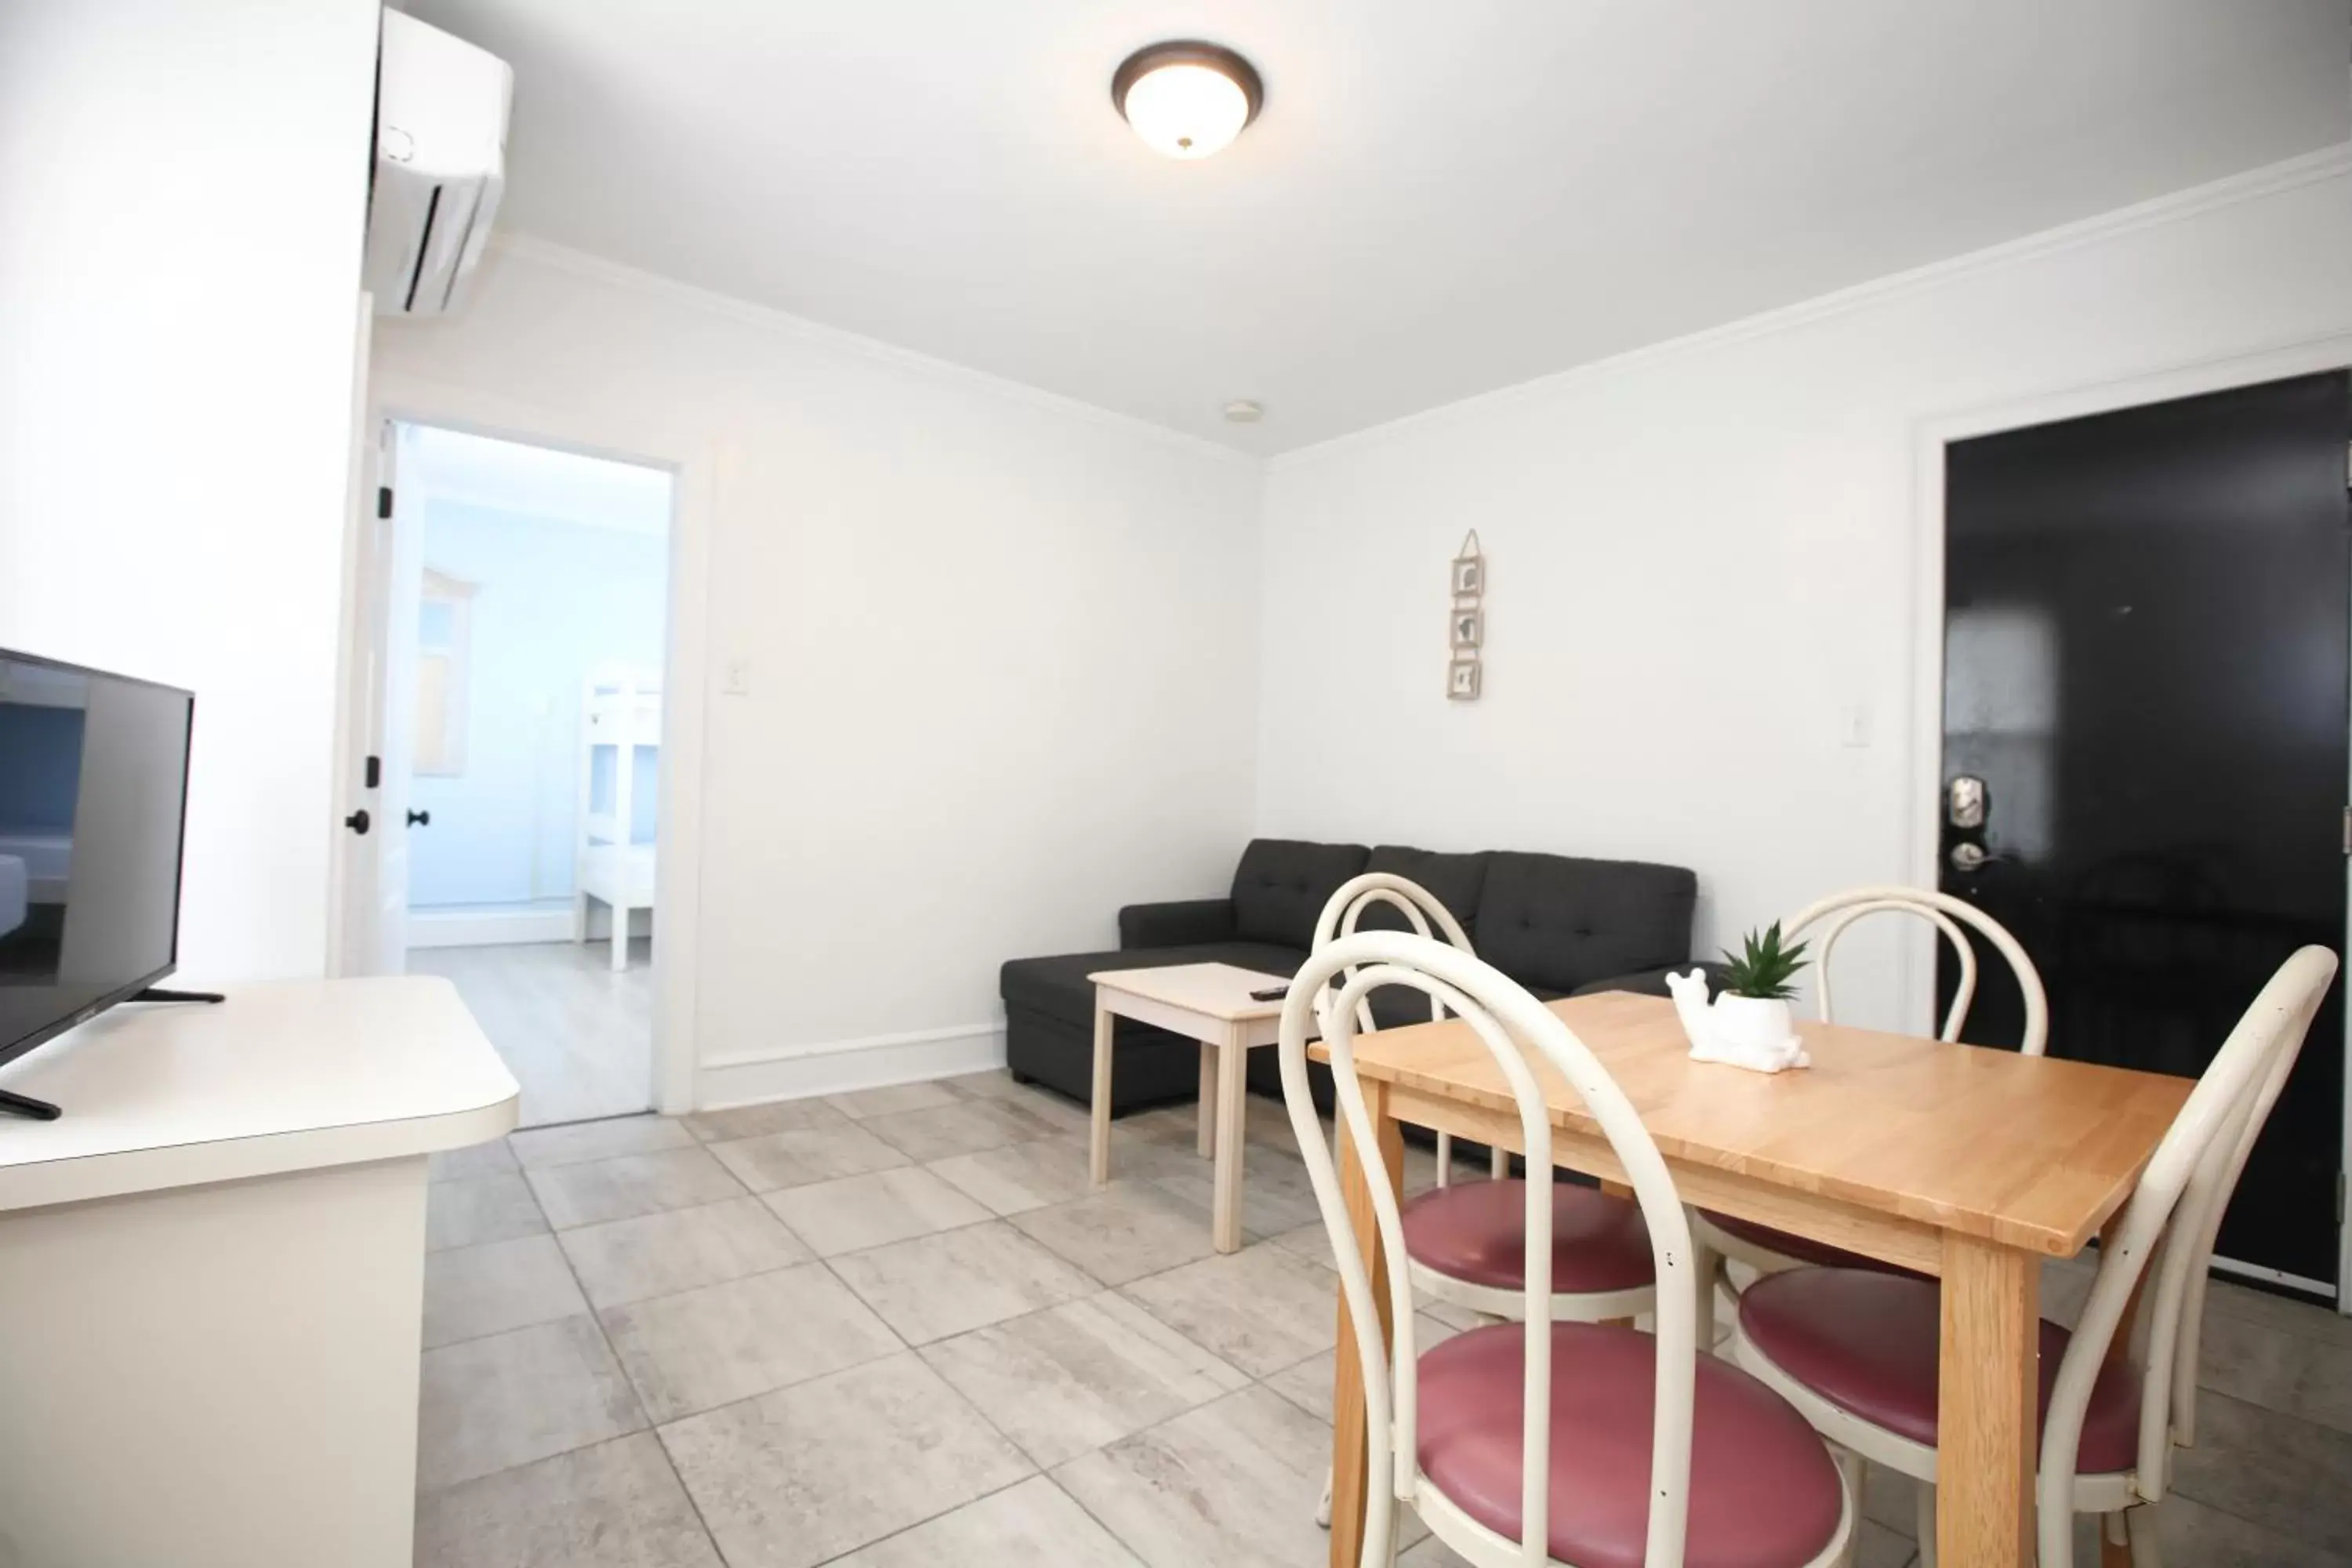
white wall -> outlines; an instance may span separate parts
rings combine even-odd
[[[1936,781],[1912,777],[1912,733],[1937,710],[1915,699],[1915,455],[1923,428],[1943,416],[2352,331],[2352,157],[2340,151],[2222,187],[1478,400],[1276,460],[1266,481],[1258,830],[1453,847],[1507,847],[1679,862],[1699,872],[1704,946],[1845,884],[1916,879],[1912,839]],[[1489,559],[1486,697],[1473,705],[1444,701],[1446,562],[1473,526]],[[1894,967],[1874,968],[1856,944],[1857,974],[1841,968],[1840,1004],[1864,1022],[1913,1023]],[[1872,743],[1841,745],[1842,713],[1866,710]]]
[[[698,1024],[704,1102],[839,1084],[1002,1050],[995,968],[1004,957],[1111,944],[1121,902],[1222,891],[1248,828],[1253,786],[1258,472],[1251,460],[1004,384],[535,245],[498,251],[460,319],[379,331],[376,384],[413,404],[436,385],[512,407],[509,426],[589,420],[604,430],[643,430],[647,453],[688,432],[719,468],[709,546],[706,741]],[[723,672],[740,661],[749,692],[723,692]]]
[[[184,685],[198,693],[180,951],[185,973],[210,981],[317,973],[324,967],[334,685],[356,308],[376,31],[375,0],[10,0],[0,17],[0,645]]]

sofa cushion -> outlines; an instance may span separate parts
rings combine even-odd
[[[1481,957],[1523,984],[1569,991],[1591,980],[1682,962],[1688,954],[1696,878],[1686,868],[1644,863],[1578,858],[1546,854],[1498,851],[1490,854],[1472,936]]]
[[[1244,942],[1276,944],[1303,952],[1311,945],[1315,926],[1325,904],[1340,885],[1364,869],[1369,852],[1363,846],[1326,844],[1276,839],[1255,839],[1244,850],[1235,871],[1232,892],[1237,936]]]
[[[1475,946],[1475,932],[1472,930],[1489,858],[1486,852],[1444,853],[1401,846],[1383,846],[1373,847],[1363,870],[1398,875],[1429,890],[1470,933]],[[1359,930],[1411,931],[1411,924],[1401,910],[1384,902],[1369,907],[1359,922]]]
[[[1122,950],[1006,961],[1000,972],[1000,994],[1008,1005],[1020,1005],[1073,1024],[1092,1025],[1095,988],[1087,976],[1096,972],[1216,963],[1287,977],[1305,961],[1304,952],[1271,944],[1234,942],[1156,949]]]

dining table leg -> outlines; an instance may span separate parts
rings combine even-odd
[[[1198,1123],[1196,1147],[1200,1158],[1211,1158],[1215,1152],[1218,1079],[1217,1064],[1221,1054],[1220,1047],[1211,1042],[1201,1042],[1198,1086]]]
[[[2034,1561],[2034,1464],[2038,1424],[2039,1259],[2032,1254],[1987,1240],[1947,1232],[1942,1255],[1937,1530],[1939,1562],[1969,1568],[2030,1568]]]
[[[1100,1187],[1109,1180],[1112,1067],[1114,1016],[1098,998],[1095,1008],[1089,1136],[1089,1173],[1091,1184]]]
[[[1330,1568],[1360,1568],[1364,1541],[1368,1496],[1366,1406],[1356,1326],[1339,1291],[1334,1374]],[[1392,1329],[1386,1259],[1380,1246],[1370,1181],[1383,1181],[1392,1197],[1402,1199],[1402,1127],[1389,1115],[1389,1089],[1385,1083],[1362,1079],[1360,1085],[1372,1126],[1381,1170],[1367,1170],[1341,1118],[1335,1131],[1341,1192],[1357,1247],[1368,1265],[1377,1321],[1364,1329],[1379,1337],[1379,1359],[1385,1363]]]

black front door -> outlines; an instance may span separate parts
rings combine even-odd
[[[1948,449],[1941,886],[2009,926],[2038,964],[2050,996],[2053,1055],[2197,1075],[2273,970],[2300,944],[2345,945],[2348,712],[2352,712],[2352,522],[2347,488],[2352,379],[2337,371],[1954,443]],[[2246,1172],[2221,1237],[2220,1255],[2313,1282],[2335,1283],[2346,1039],[2339,980]],[[2018,997],[1988,949],[1968,1039],[2014,1045],[2021,1019]],[[1953,785],[1982,780],[1982,826],[1955,826]],[[1953,966],[1944,956],[1938,991],[1948,999]]]

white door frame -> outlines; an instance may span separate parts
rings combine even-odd
[[[2125,378],[1916,421],[1913,438],[1915,492],[1912,542],[1913,622],[1911,748],[1907,774],[1906,862],[1916,886],[1937,886],[1942,745],[1946,447],[1953,441],[2352,366],[2352,332],[2296,340],[2249,353],[2152,370]],[[1908,1028],[1932,1033],[1935,974],[1933,931],[1905,932],[1897,974]],[[2352,1005],[2346,1006],[2347,1037],[2336,1044],[2347,1054],[2340,1171],[2352,1170]],[[2337,1312],[2352,1317],[2352,1218],[2339,1223],[2338,1277],[2334,1283]],[[2352,860],[2347,860],[2347,924],[2339,952],[2352,951]],[[2216,1258],[2216,1268],[2296,1283],[2269,1271]]]
[[[380,373],[369,389],[365,427],[372,432],[383,420],[432,426],[667,469],[674,475],[658,815],[651,1104],[665,1115],[695,1110],[698,1044],[701,838],[710,533],[719,462],[717,449],[697,433],[625,424],[580,411],[522,404],[421,378]],[[368,650],[352,646],[366,631],[347,594],[343,636],[345,659],[364,658]],[[356,746],[360,716],[342,714],[337,726],[347,753]],[[345,852],[341,816],[352,806],[339,797],[334,820],[337,863]],[[338,756],[338,778],[358,774],[355,757]],[[344,900],[341,915],[346,923],[358,915],[357,900]],[[341,952],[347,931],[337,930],[331,945]],[[346,681],[338,708],[352,700]]]

